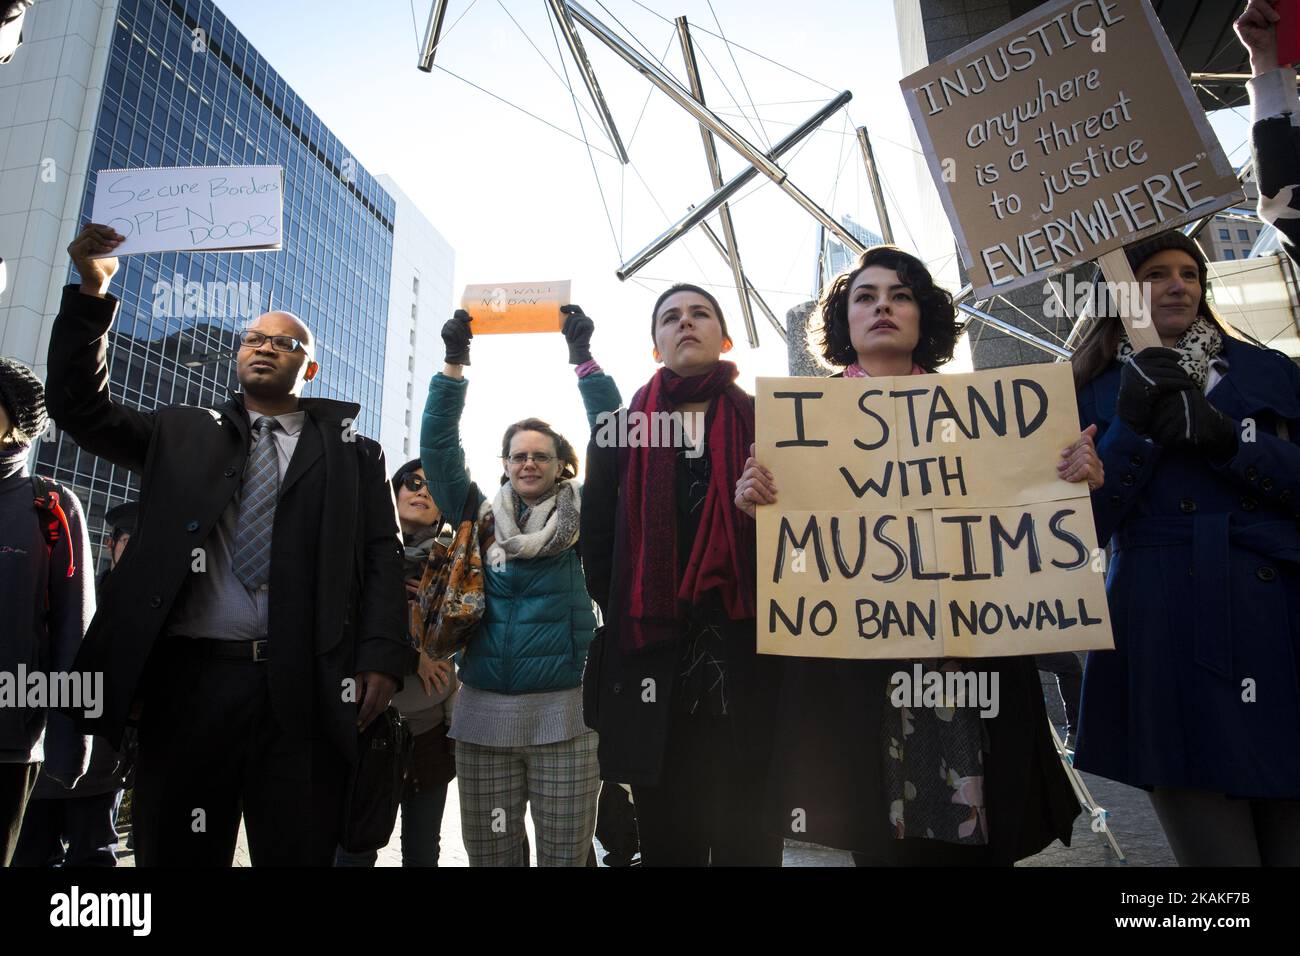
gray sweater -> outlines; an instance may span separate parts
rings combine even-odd
[[[25,460],[0,457],[0,608],[4,609],[4,624],[0,631],[0,763],[45,763],[48,774],[69,787],[85,772],[91,738],[77,734],[70,717],[50,710],[50,705],[102,706],[102,681],[97,689],[90,679],[80,680],[82,692],[78,700],[49,700],[50,692],[60,683],[72,688],[72,682],[51,681],[44,675],[69,673],[95,606],[89,541],[79,500],[66,487],[58,486],[69,529],[49,555]],[[40,684],[45,684],[46,706],[16,706],[31,703]],[[75,571],[68,577],[69,549]],[[101,695],[97,702],[89,699],[97,690]]]

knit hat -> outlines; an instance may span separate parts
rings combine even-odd
[[[1197,308],[1197,315],[1208,317],[1212,316],[1207,299],[1208,283],[1208,271],[1207,260],[1196,241],[1177,230],[1169,230],[1125,247],[1125,254],[1134,273],[1150,258],[1163,251],[1174,250],[1185,252],[1195,261],[1198,269],[1198,277],[1201,289],[1201,296]]]
[[[0,358],[0,399],[14,427],[23,433],[29,443],[45,432],[48,419],[45,403],[44,387],[40,381],[26,366],[6,358]]]
[[[1203,291],[1207,288],[1208,274],[1207,260],[1196,241],[1177,230],[1169,230],[1125,247],[1125,253],[1131,267],[1136,273],[1140,266],[1153,256],[1161,252],[1174,249],[1187,253],[1197,263],[1199,280]]]
[[[401,466],[393,476],[391,481],[395,497],[398,493],[403,481],[406,476],[422,468],[422,460],[418,458],[410,461]]]

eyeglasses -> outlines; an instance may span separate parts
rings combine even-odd
[[[523,466],[526,462],[531,461],[541,466],[545,466],[555,460],[555,456],[544,453],[517,453],[505,457],[504,460],[517,467]]]
[[[412,493],[417,493],[428,486],[428,482],[426,479],[414,474],[408,474],[402,478],[402,486]]]
[[[306,351],[305,343],[291,336],[279,335],[269,336],[257,331],[249,330],[242,333],[240,339],[242,345],[252,349],[260,348],[265,342],[270,341],[274,350],[282,352],[293,352],[300,349]]]

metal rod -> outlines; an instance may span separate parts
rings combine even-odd
[[[825,283],[826,265],[826,232],[825,227],[819,224],[817,235],[817,251],[815,260],[814,284],[812,297],[815,302],[819,300]]]
[[[892,229],[868,132],[865,126],[857,127],[857,136],[861,149],[868,179],[876,210],[882,237],[886,243],[892,244],[894,242]]]
[[[573,0],[562,0],[576,20],[589,30],[612,50],[701,123],[709,128],[790,196],[810,214],[823,223],[850,249],[859,254],[866,249],[851,233],[790,181],[785,171],[704,105],[700,103],[679,83],[640,54]]]
[[[435,0],[431,9],[421,50],[421,54],[417,65],[420,70],[426,72],[432,71],[436,50],[440,40],[442,26],[449,0]]]
[[[572,55],[582,76],[588,92],[597,108],[607,137],[614,148],[620,162],[626,166],[630,161],[583,45],[573,25],[563,0],[548,0],[549,7],[566,40]]]
[[[1059,357],[1069,359],[1072,353],[1067,349],[1034,335],[1019,327],[996,317],[972,305],[961,303],[956,306],[964,312],[978,319],[1000,331],[1028,344],[1032,345]]]
[[[748,294],[766,316],[783,340],[787,339],[787,332],[760,294],[754,287],[748,277],[742,273],[742,280]],[[711,241],[715,248],[723,258],[727,258],[727,251],[722,241],[709,223],[705,221],[700,224],[701,228]]]
[[[731,268],[740,303],[748,341],[751,347],[757,348],[759,344],[757,330],[750,301],[747,292],[733,223],[729,205],[724,202],[719,209],[723,237],[725,241],[726,253],[725,257]],[[705,99],[688,22],[684,15],[675,19],[686,70],[691,87],[691,93],[699,103],[704,104]],[[712,184],[715,190],[722,186],[723,180],[715,143],[712,132],[701,123],[700,130]]]
[[[752,165],[739,173],[697,206],[693,206],[687,214],[620,267],[615,274],[621,280],[625,280],[637,272],[675,241],[704,220],[746,184],[758,175],[758,170]],[[775,145],[770,155],[777,158],[800,142],[851,99],[852,94],[845,90],[826,104],[816,113]]]

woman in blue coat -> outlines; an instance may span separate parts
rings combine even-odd
[[[493,515],[495,541],[484,556],[485,612],[476,633],[458,659],[461,686],[448,734],[454,743],[463,838],[471,866],[527,866],[529,857],[523,814],[530,803],[540,866],[585,866],[593,835],[600,784],[596,735],[583,724],[581,683],[596,622],[577,550],[581,504],[576,455],[567,439],[536,418],[511,424],[502,441],[503,478],[495,499],[487,499],[469,480],[458,435],[467,386],[462,367],[469,364],[471,316],[459,310],[441,331],[447,349],[445,370],[432,378],[422,424],[421,459],[434,501],[444,515],[460,515],[472,494],[483,516]],[[590,357],[592,322],[577,306],[566,306],[565,335],[590,423],[622,404],[616,385]]]
[[[1300,865],[1300,445],[1300,369],[1281,353],[1258,347],[1231,335],[1206,302],[1207,263],[1194,241],[1170,231],[1129,247],[1127,252],[1163,346],[1134,353],[1119,317],[1102,317],[1073,357],[1082,424],[1095,425],[1106,483],[1091,495],[1099,540],[1112,546],[1107,585],[1116,649],[1088,655],[1076,767],[1147,790],[1180,865]]]

